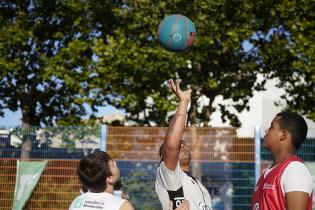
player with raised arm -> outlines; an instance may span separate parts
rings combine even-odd
[[[173,201],[173,208],[178,207],[184,200],[188,201],[190,210],[208,210],[212,209],[211,200],[210,196],[206,188],[196,179],[189,173],[191,157],[189,149],[183,140],[182,140],[185,128],[188,105],[191,99],[191,90],[182,91],[180,87],[180,82],[177,80],[175,84],[173,80],[169,80],[169,86],[172,91],[177,97],[179,101],[179,105],[166,133],[164,142],[160,148],[159,153],[161,161],[157,169],[155,188],[160,201],[162,205],[163,210],[167,210],[169,207],[169,201]]]

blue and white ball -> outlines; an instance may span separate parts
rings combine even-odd
[[[190,19],[185,16],[179,14],[176,14],[165,17],[159,25],[158,30],[158,35],[159,41],[163,47],[171,51],[182,51],[190,47],[194,41],[196,37],[196,32],[195,27],[193,23]]]

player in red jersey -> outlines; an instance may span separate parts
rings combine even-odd
[[[299,149],[302,144],[305,140],[307,132],[307,125],[303,117],[297,114],[289,112],[283,112],[276,115],[271,124],[270,128],[266,130],[264,145],[273,154],[273,163],[265,169],[259,179],[254,192],[251,203],[251,210],[312,210],[312,178],[308,169],[301,159],[295,155],[296,150]]]

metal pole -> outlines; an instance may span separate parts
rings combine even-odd
[[[261,142],[260,127],[256,126],[255,129],[254,133],[255,137],[255,184],[257,183],[260,175],[261,157]]]
[[[107,126],[104,124],[102,124],[101,127],[101,132],[100,147],[100,151],[102,151],[106,152],[107,150],[106,146],[107,136]]]

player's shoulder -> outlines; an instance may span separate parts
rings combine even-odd
[[[164,162],[165,161],[161,161],[159,164],[159,166],[157,168],[157,176],[163,176],[165,175],[172,176],[180,173],[181,169],[179,165],[179,162],[177,165],[175,169],[176,170],[172,170],[167,167]]]
[[[311,174],[307,167],[303,162],[298,161],[294,161],[290,163],[289,163],[287,167],[285,169],[281,177],[281,182],[282,188],[284,193],[295,191],[299,191],[306,192],[310,194],[312,192],[313,186],[313,179]]]
[[[81,208],[84,202],[84,200],[83,195],[78,195],[72,202],[69,208],[69,210],[71,210],[75,208],[76,209],[80,209],[80,206]]]
[[[134,210],[134,208],[132,204],[128,201],[127,200],[123,202],[120,208],[120,210]]]
[[[308,171],[308,169],[304,162],[298,161],[293,161],[289,163],[285,169],[286,170],[295,170],[302,169],[303,171],[306,170]]]
[[[298,161],[291,161],[284,170],[283,174],[285,175],[292,176],[299,176],[300,178],[304,177],[309,178],[311,177],[311,175],[308,168],[307,167],[304,162]]]

